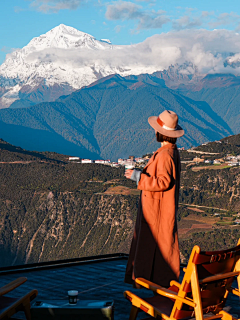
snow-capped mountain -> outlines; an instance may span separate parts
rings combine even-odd
[[[146,39],[144,42],[133,45],[113,45],[110,40],[106,39],[98,40],[88,34],[71,27],[61,24],[48,32],[38,37],[34,38],[24,47],[16,50],[12,53],[7,55],[5,62],[0,67],[0,109],[8,107],[14,102],[13,107],[20,107],[34,104],[46,101],[53,101],[62,95],[67,95],[74,91],[90,84],[103,77],[116,73],[122,76],[137,75],[144,73],[152,74],[154,72],[163,70],[168,68],[171,64],[176,63],[176,58],[181,59],[180,64],[184,63],[186,59],[182,59],[174,47],[161,43],[162,40],[154,37]],[[187,74],[193,70],[191,62],[189,69],[188,62],[180,72],[187,73]]]
[[[206,74],[229,73],[240,74],[240,35],[230,31],[224,30],[211,31],[205,30],[185,30],[177,32],[171,32],[155,35],[138,44],[130,45],[114,45],[107,39],[98,40],[88,34],[71,27],[61,24],[48,32],[31,40],[26,46],[7,55],[5,62],[0,67],[0,108],[7,108],[14,102],[11,107],[22,107],[45,101],[52,101],[63,95],[67,95],[74,91],[90,84],[103,77],[116,73],[124,77],[130,75],[138,75],[144,73],[164,72],[158,76],[166,81],[173,88],[178,87],[179,83],[186,82],[195,85],[196,79],[202,79]],[[225,52],[227,47],[230,52]]]
[[[48,32],[31,40],[28,45],[8,55],[5,61],[0,67],[0,108],[8,107],[14,101],[23,97],[40,88],[46,90],[55,86],[55,92],[50,100],[54,100],[62,94],[68,94],[77,89],[89,84],[103,76],[122,71],[117,68],[107,66],[103,63],[85,63],[83,59],[79,56],[80,51],[85,52],[99,52],[107,50],[111,51],[119,47],[112,45],[109,39],[97,40],[92,36],[68,26],[62,24]]]
[[[111,42],[107,43],[107,40],[102,40],[98,41],[92,36],[86,33],[77,30],[77,29],[62,24],[39,37],[33,38],[28,45],[24,48],[23,52],[28,54],[34,51],[39,51],[48,48],[61,48],[65,49],[72,48],[78,48],[99,49],[107,49],[111,48]]]

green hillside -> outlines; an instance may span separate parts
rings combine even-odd
[[[232,130],[234,134],[238,134],[240,130],[240,115],[239,111],[240,87],[240,77],[235,76],[231,74],[214,74],[212,75],[208,75],[199,82],[194,85],[194,86],[189,83],[179,87],[178,91],[184,95],[196,101],[205,101],[212,109],[215,112],[227,123]]]
[[[233,133],[230,128],[205,102],[196,102],[166,87],[161,79],[148,75],[136,77],[123,78],[118,75],[114,75],[103,79],[68,96],[64,96],[54,102],[48,103],[43,103],[27,108],[8,109],[0,110],[0,136],[5,140],[13,144],[18,145],[25,149],[39,151],[54,151],[60,153],[95,159],[102,158],[115,160],[119,157],[127,157],[130,151],[137,156],[156,150],[157,146],[154,136],[154,132],[147,122],[148,116],[157,115],[165,109],[174,110],[179,116],[181,126],[185,129],[186,135],[178,141],[179,146],[189,147],[193,145],[197,145],[206,141],[218,140]]]

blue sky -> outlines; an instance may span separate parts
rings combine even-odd
[[[26,45],[31,39],[45,33],[51,29],[62,23],[76,28],[81,31],[88,33],[99,39],[110,39],[113,44],[125,44],[138,43],[155,34],[165,33],[169,31],[188,29],[205,29],[209,30],[218,29],[225,29],[240,32],[240,4],[239,0],[232,0],[228,1],[222,0],[190,0],[143,0],[121,1],[89,0],[0,0],[0,64],[4,61],[6,54],[17,48],[21,48]]]

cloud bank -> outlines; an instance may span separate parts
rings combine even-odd
[[[240,68],[237,66],[240,65],[240,35],[232,31],[224,30],[216,30],[212,31],[204,30],[182,30],[173,32],[164,33],[152,36],[141,43],[133,45],[119,46],[113,46],[113,49],[105,50],[75,49],[65,49],[53,48],[35,52],[31,54],[27,57],[29,63],[35,61],[60,63],[66,66],[77,68],[85,66],[109,66],[113,68],[122,68],[125,73],[149,73],[166,69],[171,65],[179,64],[183,64],[187,61],[196,66],[199,73],[240,73]]]

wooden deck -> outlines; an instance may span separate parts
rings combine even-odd
[[[138,290],[134,289],[123,282],[127,259],[123,257],[119,257],[106,260],[102,260],[90,261],[86,263],[80,262],[79,264],[60,267],[58,266],[48,269],[41,269],[17,270],[10,273],[0,273],[0,287],[20,276],[25,276],[29,279],[25,284],[15,290],[15,296],[21,296],[25,292],[32,289],[37,289],[39,293],[36,300],[55,300],[67,299],[67,291],[73,289],[79,291],[79,299],[86,300],[114,300],[115,307],[114,316],[114,320],[119,320],[128,319],[130,311],[130,303],[124,299],[123,294],[124,290],[130,290],[142,296],[152,296],[146,289]],[[235,297],[227,303],[230,305],[230,312],[236,315],[240,319],[240,306],[238,297]],[[140,313],[138,319],[145,317],[144,313]],[[18,318],[25,318],[19,312]]]

